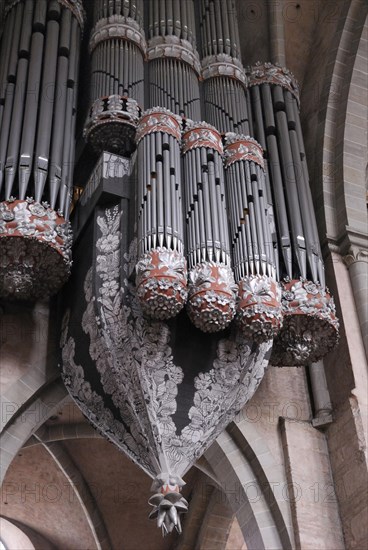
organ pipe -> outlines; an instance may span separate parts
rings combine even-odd
[[[251,131],[251,118],[247,100],[246,77],[244,69],[241,62],[239,34],[238,29],[235,4],[233,0],[201,0],[199,4],[200,8],[200,25],[202,49],[202,76],[204,81],[203,92],[205,119],[211,124],[217,127],[222,133],[229,132],[235,132],[249,135]]]
[[[196,47],[194,0],[182,2],[175,0],[168,0],[164,3],[160,0],[151,0],[149,12],[149,37],[148,54],[150,79],[149,102],[151,107],[160,105],[179,115],[196,120],[200,120],[200,103],[199,80],[201,73],[201,68]]]

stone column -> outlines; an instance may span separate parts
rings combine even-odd
[[[270,42],[271,63],[277,63],[282,66],[286,66],[285,40],[284,17],[284,4],[283,0],[269,0],[268,5],[269,36]]]
[[[315,409],[312,423],[314,427],[320,427],[331,422],[332,422],[332,406],[325,375],[323,362],[321,359],[320,361],[313,363],[309,366],[309,370],[311,383],[314,406]]]
[[[356,306],[358,316],[362,334],[364,346],[368,357],[368,251],[354,245],[352,245],[348,254],[343,258],[348,268]]]

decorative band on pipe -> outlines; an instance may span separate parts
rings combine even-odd
[[[165,248],[157,248],[148,252],[143,256],[139,260],[136,267],[137,276],[136,281],[137,291],[137,295],[144,313],[149,316],[159,320],[165,320],[170,318],[176,316],[183,307],[187,299],[187,268],[186,261],[183,255],[176,251]]]
[[[89,50],[91,54],[96,47],[101,42],[113,39],[119,39],[129,41],[137,45],[145,57],[147,50],[147,45],[143,31],[137,22],[131,18],[118,15],[113,15],[107,18],[99,20],[92,31],[89,44]]]
[[[296,79],[289,69],[267,62],[263,63],[259,62],[254,65],[246,68],[246,73],[248,77],[249,87],[267,83],[281,86],[291,92],[295,97],[299,103],[300,94],[299,85]]]
[[[185,130],[182,137],[182,153],[184,154],[191,150],[199,147],[203,147],[215,149],[219,154],[223,155],[223,148],[221,135],[216,128],[204,122],[199,122],[187,121]]]
[[[133,99],[124,96],[114,95],[96,100],[93,104],[84,129],[84,137],[97,152],[107,151],[118,154],[129,154],[135,149],[135,137],[136,127],[140,112],[137,102]]]
[[[26,300],[33,300],[47,297],[57,292],[63,286],[70,274],[71,260],[71,243],[72,239],[70,225],[65,219],[49,207],[47,203],[38,203],[29,197],[27,200],[11,200],[0,203],[0,296],[8,298],[14,298]]]
[[[201,76],[201,65],[198,53],[189,42],[174,35],[168,35],[164,37],[160,36],[151,38],[148,43],[147,57],[150,60],[161,58],[173,58],[186,63],[191,66],[198,76]]]
[[[235,162],[240,161],[253,161],[264,169],[264,165],[263,150],[260,144],[252,137],[233,133],[225,133],[225,140],[224,152],[225,164],[225,168],[227,168]]]
[[[232,271],[227,265],[211,262],[204,262],[196,265],[190,272],[189,277],[189,297],[187,307],[189,317],[194,325],[202,331],[211,333],[225,329],[231,322],[235,315],[237,285],[235,283]]]
[[[144,136],[145,136],[154,132],[162,132],[171,135],[180,142],[181,138],[181,129],[182,119],[167,109],[160,107],[155,107],[143,112],[138,124],[136,138],[137,145]]]
[[[266,276],[255,275],[241,279],[239,284],[237,310],[236,317],[236,321],[241,331],[245,337],[255,340],[258,344],[275,337],[278,333],[282,325],[283,320],[281,300],[281,287],[276,281]]]
[[[202,67],[202,76],[203,80],[215,77],[229,77],[238,80],[243,86],[247,87],[248,82],[246,74],[242,64],[239,60],[226,54],[217,54],[219,55],[209,56],[203,59],[201,63]]]
[[[272,364],[279,366],[303,366],[319,360],[336,346],[339,338],[339,324],[336,315],[334,300],[327,289],[323,289],[320,285],[306,280],[290,280],[282,283],[282,304],[284,320],[283,326],[278,336],[275,340],[271,360]]]

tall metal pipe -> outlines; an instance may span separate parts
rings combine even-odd
[[[149,96],[149,106],[153,107],[159,104],[179,115],[196,120],[200,118],[200,96],[198,79],[201,71],[198,54],[196,50],[196,40],[194,6],[193,0],[189,0],[181,3],[176,0],[167,0],[163,3],[159,0],[152,0],[150,4],[149,17],[149,27],[150,31],[148,49],[150,85]]]

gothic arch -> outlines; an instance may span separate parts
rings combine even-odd
[[[236,516],[245,541],[248,548],[258,550],[271,548],[287,550],[293,547],[293,538],[287,503],[278,490],[274,491],[275,487],[282,488],[285,484],[285,479],[281,466],[276,461],[264,440],[253,425],[246,427],[232,423],[229,429],[222,433],[204,456],[217,477],[218,482],[230,505],[233,512]]]
[[[325,201],[325,223],[328,237],[334,240],[339,245],[345,237],[346,228],[349,224],[349,215],[347,209],[346,198],[347,194],[345,186],[344,154],[347,112],[349,96],[351,92],[354,65],[365,21],[364,15],[367,11],[364,1],[358,0],[352,0],[341,36],[334,64],[328,97],[323,139],[323,186]]]
[[[25,404],[23,407],[18,409],[9,421],[6,428],[1,434],[0,439],[0,443],[2,456],[1,465],[1,483],[3,482],[6,473],[12,461],[27,440],[31,437],[34,432],[38,430],[47,419],[54,414],[57,409],[70,399],[69,395],[66,390],[60,379],[51,383],[38,394],[34,394]]]

